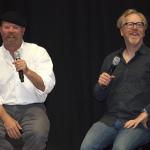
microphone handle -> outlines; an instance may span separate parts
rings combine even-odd
[[[24,77],[23,70],[19,70],[18,72],[19,76],[21,82],[24,82]],[[20,57],[19,55],[16,59],[16,60],[20,59]]]
[[[111,65],[111,66],[107,72],[109,75],[112,75],[116,67],[115,65]]]
[[[21,82],[24,82],[24,79],[23,70],[19,70],[18,74],[19,72],[19,77]]]

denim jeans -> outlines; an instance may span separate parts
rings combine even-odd
[[[24,143],[22,150],[42,150],[46,147],[46,143],[48,139],[49,127],[49,120],[46,114],[44,104],[30,104],[28,105],[17,105],[11,106],[7,105],[7,106],[4,105],[5,108],[8,113],[19,122],[22,128],[22,139]],[[13,146],[7,141],[6,136],[6,132],[2,121],[0,119],[0,150],[14,150]]]
[[[127,129],[128,128],[123,128],[124,122],[119,120],[117,120],[114,125],[115,126],[108,126],[102,122],[99,121],[94,124],[89,130],[86,135],[81,145],[81,146],[80,150],[102,150],[107,147],[107,146],[112,144],[112,150],[133,150],[139,146],[140,146],[149,142],[150,140],[150,129],[145,129],[142,124],[140,126],[135,128],[131,128]]]

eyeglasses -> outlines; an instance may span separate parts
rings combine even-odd
[[[143,28],[145,26],[144,23],[145,22],[127,22],[124,24],[122,25],[125,26],[129,29],[135,28],[133,27],[135,26],[137,28]]]

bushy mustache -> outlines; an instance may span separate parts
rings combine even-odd
[[[9,34],[5,37],[10,38],[15,38],[15,34],[9,33],[11,34]]]

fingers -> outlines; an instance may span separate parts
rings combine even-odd
[[[130,120],[126,122],[124,126],[124,128],[136,128],[138,126],[139,122],[137,122],[134,120]]]
[[[147,123],[148,120],[147,119],[143,121],[143,126],[146,128],[148,128]]]
[[[109,74],[104,72],[104,73],[101,74],[99,78],[98,83],[101,85],[108,86],[112,79],[116,77],[114,75],[110,76]]]
[[[10,138],[18,139],[22,136],[20,130],[22,130],[22,129],[18,122],[16,120],[16,126],[12,127],[6,127],[6,129],[7,133]]]
[[[25,61],[21,59],[19,59],[13,62],[13,63],[15,66],[17,71],[24,70],[25,70],[27,66]]]
[[[130,120],[128,121],[124,124],[124,128],[136,128],[138,125],[140,123],[135,120]]]
[[[143,120],[143,122],[142,122],[139,120],[138,120],[134,119],[136,120],[131,120],[127,121],[124,125],[124,128],[136,128],[141,122],[145,128],[148,128],[147,124],[147,120]]]
[[[8,128],[7,131],[7,133],[10,138],[19,139],[21,137],[21,133],[20,133],[19,129],[15,128]]]
[[[145,123],[144,121],[143,126],[146,128],[148,128],[146,121]]]
[[[17,120],[16,124],[19,130],[22,130],[22,128],[18,122]]]

